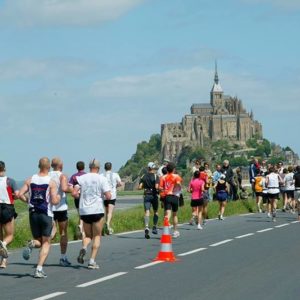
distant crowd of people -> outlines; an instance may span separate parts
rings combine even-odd
[[[67,257],[68,239],[68,213],[67,192],[72,195],[79,215],[78,228],[78,234],[83,241],[77,259],[77,263],[84,264],[88,246],[91,244],[91,253],[88,263],[88,269],[99,269],[96,258],[100,248],[102,233],[113,234],[111,222],[117,197],[117,188],[123,185],[120,176],[112,170],[112,165],[109,161],[104,164],[104,172],[100,175],[100,162],[94,159],[89,162],[89,172],[85,172],[85,163],[79,160],[76,165],[77,172],[69,178],[63,173],[63,162],[57,156],[50,161],[46,156],[39,160],[37,173],[27,179],[19,191],[15,180],[7,176],[5,163],[0,160],[0,268],[6,268],[8,256],[7,246],[13,241],[16,213],[14,206],[15,198],[27,203],[29,208],[29,223],[33,239],[29,241],[22,253],[24,259],[28,261],[34,248],[40,249],[37,265],[34,275],[35,278],[47,278],[43,266],[48,256],[52,240],[58,231],[60,238],[60,247],[61,257],[58,264],[65,267],[72,265]],[[212,172],[208,162],[195,161],[187,190],[191,195],[191,214],[190,225],[196,225],[200,231],[207,222],[209,201],[217,200],[219,204],[218,220],[223,221],[227,201],[247,198],[247,193],[242,184],[242,176],[239,167],[234,172],[227,159],[221,164],[217,164]],[[144,235],[146,239],[150,239],[150,234],[158,235],[159,206],[163,208],[164,216],[171,220],[173,225],[172,237],[177,239],[180,235],[177,215],[179,207],[183,205],[183,179],[176,171],[176,164],[165,160],[159,168],[154,162],[148,162],[147,171],[141,178],[139,184],[139,189],[143,191],[144,217]],[[298,217],[300,221],[300,166],[289,166],[285,169],[281,162],[275,165],[268,164],[264,159],[261,163],[254,157],[249,168],[250,183],[256,198],[257,212],[265,211],[272,220],[276,221],[277,200],[281,194],[283,198],[283,211],[289,211],[294,214],[298,208]],[[150,221],[151,209],[153,210],[153,217],[152,228],[150,228]]]

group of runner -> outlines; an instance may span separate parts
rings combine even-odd
[[[67,256],[68,237],[67,233],[68,223],[68,214],[67,193],[71,193],[74,198],[76,207],[80,217],[78,227],[82,240],[82,247],[77,258],[78,263],[83,264],[88,245],[92,243],[91,254],[88,264],[88,269],[98,269],[99,267],[95,260],[100,247],[100,240],[104,222],[106,234],[110,234],[114,231],[110,226],[116,195],[116,188],[122,184],[119,174],[112,172],[112,166],[110,162],[105,163],[105,172],[99,175],[100,165],[99,160],[93,159],[89,164],[89,172],[84,172],[85,164],[81,161],[77,162],[77,172],[69,180],[63,172],[63,162],[59,157],[53,158],[51,162],[46,156],[39,160],[39,171],[27,179],[19,191],[14,180],[6,176],[6,169],[4,161],[0,161],[0,268],[6,268],[8,255],[7,246],[12,242],[14,234],[14,221],[17,216],[14,206],[14,200],[19,199],[27,203],[29,208],[29,223],[33,239],[29,241],[22,254],[25,260],[29,259],[34,248],[40,248],[39,256],[36,269],[34,273],[34,278],[47,278],[43,266],[48,256],[52,240],[56,234],[57,226],[60,237],[60,243],[61,257],[59,262],[61,266],[71,266]]]
[[[29,222],[33,239],[29,241],[22,254],[25,260],[29,259],[34,248],[40,248],[37,266],[34,274],[34,278],[43,278],[47,277],[43,269],[44,264],[50,251],[51,241],[55,236],[57,229],[60,236],[60,246],[61,256],[59,262],[61,266],[71,266],[67,257],[68,237],[68,215],[67,192],[73,196],[79,214],[78,233],[83,242],[77,258],[78,263],[83,264],[89,244],[91,244],[91,253],[88,263],[88,269],[99,269],[96,259],[100,246],[102,233],[113,234],[111,222],[117,194],[117,187],[122,185],[121,179],[117,173],[112,172],[112,164],[108,161],[104,166],[104,173],[99,175],[100,165],[99,160],[93,159],[89,164],[89,172],[85,172],[85,164],[81,161],[76,163],[77,172],[71,176],[69,180],[63,172],[63,161],[57,157],[53,158],[51,162],[46,156],[39,160],[39,172],[28,178],[20,190],[18,190],[15,180],[6,176],[6,169],[4,161],[0,161],[0,268],[6,268],[8,255],[7,246],[12,242],[14,234],[14,221],[17,216],[14,206],[14,200],[19,199],[27,203],[29,207]],[[153,209],[153,219],[152,234],[158,234],[157,226],[159,218],[158,213],[160,203],[164,210],[164,216],[172,220],[174,238],[179,237],[177,212],[183,201],[182,190],[183,179],[176,173],[175,163],[166,161],[159,169],[154,162],[149,162],[147,172],[140,178],[139,187],[144,193],[144,212],[145,238],[150,239],[150,210]],[[262,212],[261,203],[263,201],[268,216],[276,220],[276,207],[281,192],[284,200],[283,210],[295,211],[297,204],[299,220],[300,218],[300,166],[283,168],[282,164],[267,166],[265,160],[260,164],[255,158],[249,168],[250,179],[256,198],[258,212]],[[187,188],[191,195],[191,203],[192,213],[190,225],[197,225],[197,229],[202,229],[208,216],[207,211],[209,201],[213,200],[213,194],[219,203],[219,209],[218,220],[224,220],[224,212],[228,198],[234,195],[237,183],[232,181],[233,173],[228,160],[224,160],[223,165],[217,165],[214,173],[210,169],[208,163],[196,162],[192,172],[192,177]],[[241,186],[241,177],[238,182]]]

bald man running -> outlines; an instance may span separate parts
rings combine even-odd
[[[49,177],[50,161],[47,157],[44,157],[39,160],[39,172],[26,180],[19,192],[19,197],[25,201],[27,201],[25,195],[29,191],[29,197],[28,201],[29,205],[29,216],[30,226],[33,238],[33,240],[29,241],[27,246],[23,251],[23,257],[26,261],[29,259],[33,248],[40,248],[40,251],[37,266],[34,274],[34,278],[45,278],[47,277],[43,270],[43,266],[49,253],[51,244],[51,234],[53,223],[53,218],[52,205],[57,205],[60,201],[60,196],[57,192],[56,183]]]

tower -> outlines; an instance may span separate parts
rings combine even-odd
[[[211,96],[210,102],[212,107],[213,107],[214,111],[219,107],[223,106],[223,91],[221,86],[219,82],[219,80],[217,68],[217,60],[215,63],[215,71],[214,82],[213,86],[211,90],[210,96]]]

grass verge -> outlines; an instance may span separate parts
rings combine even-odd
[[[144,216],[143,205],[138,205],[135,207],[127,210],[115,211],[111,226],[114,228],[114,232],[117,233],[142,229],[144,228]],[[13,242],[10,246],[10,248],[18,248],[23,247],[26,243],[26,241],[32,239],[29,225],[27,207],[24,203],[17,203],[16,208],[19,216],[16,220],[16,224],[15,237]],[[248,200],[241,200],[228,202],[225,213],[225,216],[235,215],[257,211],[256,210],[255,200],[250,199]],[[69,201],[70,207],[68,233],[70,241],[76,239],[75,235],[78,222],[77,210],[73,209],[74,205],[73,201]],[[179,209],[178,217],[180,223],[188,222],[191,216],[191,210],[189,197],[185,197],[185,205]],[[218,208],[219,206],[217,201],[209,202],[208,217],[210,219],[216,218],[218,214]],[[159,226],[162,226],[163,220],[163,210],[160,208],[159,215]],[[59,242],[59,236],[58,233],[53,242]],[[150,226],[152,226],[152,218],[150,218]]]

